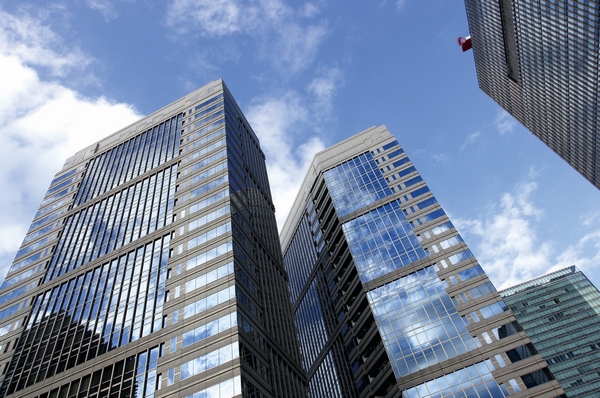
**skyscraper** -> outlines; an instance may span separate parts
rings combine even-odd
[[[530,349],[530,342],[459,234],[402,148],[385,127],[374,127],[356,135],[316,155],[281,233],[285,267],[289,275],[291,296],[310,397],[453,397],[560,396],[563,392],[539,355]]]
[[[54,178],[0,290],[0,370],[2,374],[0,397],[234,397],[297,397],[305,395],[305,383],[288,297],[287,285],[263,155],[258,140],[223,82],[219,79],[70,157]]]
[[[543,1],[505,0],[492,1],[476,0],[465,0],[467,14],[473,47],[479,87],[518,120],[536,136],[598,188],[600,188],[600,141],[598,107],[599,61],[598,57],[600,13],[600,4],[594,1],[574,0]]]
[[[600,327],[600,292],[575,265],[567,268],[541,276],[499,292],[505,302],[512,310],[518,321],[529,336],[534,346],[547,362],[552,372],[563,387],[568,397],[596,397],[600,395],[600,338],[598,334]]]

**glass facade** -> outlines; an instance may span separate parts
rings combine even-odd
[[[73,155],[53,180],[0,291],[0,397],[70,398],[75,397],[258,397],[305,396],[307,387],[295,331],[263,154],[256,137],[223,82],[217,80],[131,126]]]
[[[341,396],[346,397],[506,397],[525,393],[529,389],[542,396],[560,396],[564,392],[548,370],[546,363],[537,356],[506,304],[501,298],[400,145],[383,126],[365,131],[317,155],[310,169],[318,171],[307,177],[281,233],[285,266],[290,278],[290,291],[300,338],[300,347],[308,377],[309,397]]]
[[[474,52],[476,70],[480,88],[595,186],[600,189],[600,134],[597,127],[599,98],[597,93],[599,61],[597,54],[600,43],[598,29],[600,14],[600,5],[597,1],[577,0],[499,0],[495,1],[477,0],[465,0],[467,14]]]
[[[600,344],[597,333],[600,328],[600,292],[576,267],[573,266],[541,276],[499,292],[515,315],[517,320],[530,337],[535,349],[547,362],[551,371],[563,387],[568,397],[597,397],[600,393]]]

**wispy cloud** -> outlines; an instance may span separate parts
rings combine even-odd
[[[600,211],[594,211],[596,212],[592,212],[586,213],[587,214],[581,216],[580,219],[582,226],[587,227],[593,226],[596,225],[600,225]]]
[[[584,270],[598,264],[600,260],[600,227],[588,233],[576,243],[561,250],[556,250],[553,242],[540,240],[538,236],[539,223],[544,216],[544,211],[535,205],[534,197],[537,186],[534,181],[519,183],[512,192],[503,194],[498,203],[489,206],[485,213],[474,219],[465,219],[453,218],[455,223],[473,249],[481,265],[498,288],[504,288],[553,270],[571,265],[575,265]],[[589,215],[592,220],[596,215]]]
[[[476,236],[478,242],[475,246],[475,251],[480,262],[496,286],[504,287],[545,272],[549,268],[552,249],[551,243],[545,242],[539,243],[534,224],[543,214],[542,210],[535,207],[533,203],[533,195],[537,187],[534,182],[519,184],[513,193],[503,193],[499,204],[495,204],[489,208],[486,214],[472,220],[455,220],[459,229],[464,231],[466,235]]]
[[[49,68],[53,74],[69,77],[90,61],[78,48],[65,48],[62,39],[42,21],[28,14],[15,15],[0,11],[0,68],[3,72],[0,77],[0,157],[3,163],[0,169],[0,185],[4,193],[0,196],[0,279],[4,276],[36,210],[53,175],[61,169],[64,160],[78,150],[132,122],[141,116],[129,105],[111,101],[103,97],[87,98],[57,82],[42,80],[35,67]]]
[[[448,160],[448,156],[444,153],[440,153],[438,154],[432,154],[431,157],[432,160],[437,163],[446,163]]]
[[[55,76],[62,76],[74,70],[80,70],[89,65],[92,59],[76,47],[67,46],[62,38],[53,31],[43,20],[24,11],[13,14],[0,10],[0,54],[14,59],[25,65],[44,68]]]
[[[481,132],[477,131],[469,135],[461,147],[460,148],[462,152],[468,145],[469,145],[475,142],[478,137],[479,137],[480,133]]]
[[[512,133],[516,122],[514,118],[509,114],[505,111],[501,111],[497,116],[495,120],[495,124],[501,136],[507,133]]]
[[[406,0],[396,0],[396,8],[398,11],[402,11],[405,7],[407,2]]]
[[[114,0],[86,0],[86,4],[93,10],[98,11],[104,18],[108,23],[108,21],[116,19],[118,16],[114,2]]]
[[[315,153],[325,148],[324,142],[317,136],[310,133],[299,146],[295,142],[295,137],[301,132],[306,132],[306,123],[310,117],[310,113],[302,96],[294,92],[288,92],[283,95],[256,99],[246,113],[250,123],[258,136],[267,160],[267,166],[273,199],[275,204],[278,224],[281,228],[290,209],[309,164]]]
[[[321,74],[309,83],[305,94],[290,90],[280,95],[274,94],[255,98],[250,107],[245,113],[258,136],[263,150],[265,152],[272,194],[275,205],[278,225],[282,227],[304,177],[315,154],[325,148],[325,144],[321,138],[322,127],[332,116],[332,102],[338,89],[343,83],[343,76],[337,68],[321,70]]]
[[[279,70],[294,73],[301,71],[313,62],[320,46],[328,32],[326,21],[313,21],[320,12],[318,6],[313,3],[306,3],[297,9],[292,8],[280,0],[172,0],[168,6],[167,25],[177,33],[182,34],[197,32],[206,37],[218,38],[226,36],[243,34],[252,36],[258,44],[256,54],[276,66]]]
[[[309,84],[307,90],[312,95],[314,100],[313,105],[313,112],[318,113],[321,118],[330,116],[332,112],[332,101],[338,90],[344,83],[343,75],[340,69],[336,68],[321,70],[321,74],[313,79]]]

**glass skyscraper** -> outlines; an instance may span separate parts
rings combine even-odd
[[[564,393],[539,354],[530,348],[531,343],[418,172],[403,149],[385,127],[373,127],[317,154],[304,181],[281,234],[285,268],[289,275],[291,296],[302,356],[302,366],[307,373],[309,397],[403,397],[408,398],[441,397],[557,397]]]
[[[600,4],[596,1],[576,0],[534,1],[516,0],[465,0],[467,14],[473,47],[479,87],[595,186],[600,189],[600,135],[598,110],[599,100],[598,90],[600,61],[598,57],[600,16]]]
[[[54,178],[0,290],[0,397],[28,397],[51,398],[92,397],[300,397],[305,395],[306,382],[298,347],[264,159],[259,142],[225,85],[219,79],[70,157]]]
[[[547,362],[552,372],[563,387],[569,398],[591,398],[600,396],[600,292],[575,265],[567,268],[541,276],[499,292],[506,304],[511,308],[519,323],[530,337],[534,346]]]

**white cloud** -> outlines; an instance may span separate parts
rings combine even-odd
[[[65,45],[62,39],[38,18],[23,12],[18,15],[14,15],[0,10],[0,54],[13,58],[26,65],[47,68],[53,76],[62,76],[74,70],[81,70],[91,62],[91,58],[77,48],[72,48]]]
[[[307,87],[307,96],[294,91],[289,91],[281,95],[272,95],[254,99],[252,105],[245,113],[259,138],[261,147],[265,153],[270,185],[276,210],[277,223],[281,229],[314,155],[326,147],[320,136],[324,123],[332,117],[332,102],[338,89],[343,83],[343,76],[339,68],[321,69],[321,74],[310,82]]]
[[[533,205],[532,196],[536,188],[535,182],[518,184],[514,193],[504,193],[500,200],[500,204],[491,206],[485,214],[474,220],[454,220],[459,229],[465,232],[466,236],[475,236],[479,242],[473,248],[481,264],[497,287],[502,288],[545,272],[550,266],[551,245],[546,242],[540,244],[536,236],[535,221],[544,213]]]
[[[405,8],[406,4],[406,0],[396,0],[396,9],[399,11],[403,10]]]
[[[477,131],[469,135],[461,147],[460,146],[461,151],[463,150],[469,145],[475,142],[478,137],[479,137],[480,133],[481,132]]]
[[[445,153],[441,153],[439,154],[435,154],[431,155],[432,160],[437,163],[444,163],[444,164],[448,161],[448,157]]]
[[[281,96],[256,99],[246,114],[250,123],[258,136],[266,158],[270,184],[276,211],[277,223],[281,227],[286,218],[310,163],[315,153],[325,148],[323,142],[315,135],[309,135],[299,147],[294,143],[295,137],[306,131],[311,112],[303,103],[305,98],[294,92],[289,92]]]
[[[61,169],[64,161],[75,152],[141,117],[130,105],[113,102],[103,97],[87,98],[56,82],[43,80],[32,66],[47,67],[56,75],[71,77],[70,71],[76,70],[89,61],[79,49],[64,50],[61,38],[40,21],[29,15],[16,16],[1,11],[2,42],[0,50],[0,88],[0,157],[3,163],[0,169],[0,185],[3,193],[0,197],[0,278],[4,277],[23,238],[53,175]],[[8,41],[14,48],[7,47]],[[36,57],[45,57],[41,61]]]
[[[514,118],[510,114],[505,111],[500,111],[495,120],[496,126],[501,136],[507,133],[512,133],[516,122]]]
[[[169,26],[179,33],[186,33],[194,28],[200,30],[204,35],[211,36],[221,36],[244,30],[249,28],[255,23],[256,13],[256,7],[233,0],[202,0],[198,1],[190,0],[176,0],[170,3],[167,17]]]
[[[338,90],[344,83],[343,75],[339,68],[332,68],[330,69],[324,70],[321,76],[315,77],[309,84],[307,88],[308,92],[313,96],[313,111],[318,113],[322,117],[326,117],[332,114],[332,101]]]
[[[575,244],[569,246],[556,257],[556,261],[552,268],[548,271],[552,271],[572,265],[575,265],[584,272],[591,272],[597,269],[600,262],[600,229],[586,234]]]
[[[575,264],[582,270],[591,269],[600,262],[600,228],[588,233],[575,243],[562,249],[557,249],[555,243],[550,241],[541,241],[538,237],[539,222],[544,216],[544,211],[536,207],[533,197],[538,185],[533,182],[525,182],[517,185],[514,192],[502,194],[499,202],[490,206],[485,213],[474,219],[469,220],[456,218],[452,219],[475,253],[480,263],[497,288],[501,289],[554,270]]]
[[[306,3],[297,10],[278,0],[172,0],[168,6],[167,25],[180,34],[196,31],[205,36],[216,38],[236,34],[247,34],[258,40],[260,50],[256,51],[258,56],[271,62],[281,70],[291,73],[295,73],[304,69],[314,61],[320,45],[327,34],[327,27],[325,22],[306,24],[301,19],[312,18],[319,14],[319,8],[313,3]]]
[[[93,10],[97,11],[104,17],[106,21],[109,21],[117,18],[118,14],[115,8],[114,2],[111,0],[86,0],[87,5]]]
[[[302,15],[307,18],[312,18],[319,14],[320,13],[320,9],[314,4],[309,2],[304,4],[303,8],[301,10]]]
[[[580,217],[581,223],[582,221],[582,226],[587,227],[600,224],[600,211],[596,211],[594,212],[590,212],[585,214]]]

